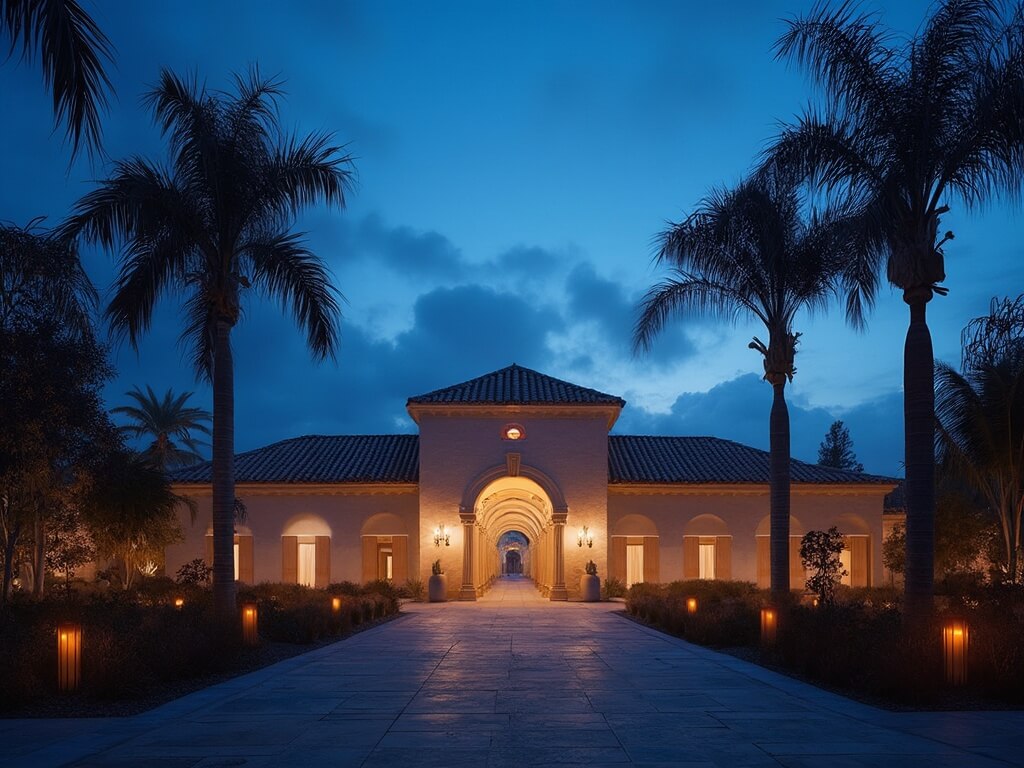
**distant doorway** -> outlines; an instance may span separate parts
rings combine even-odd
[[[505,562],[505,568],[504,573],[507,575],[520,575],[523,573],[522,560],[522,555],[517,551],[513,550],[506,553]]]
[[[501,576],[531,576],[530,569],[530,540],[523,532],[512,530],[504,533],[498,539],[497,546],[501,571]]]

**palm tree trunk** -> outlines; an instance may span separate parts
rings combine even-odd
[[[904,367],[904,390],[906,493],[906,548],[905,599],[907,616],[919,619],[931,610],[934,580],[935,451],[934,366],[932,343],[926,320],[926,305],[932,295],[931,289],[926,288],[905,292],[904,299],[910,307],[910,323],[905,344]]]
[[[218,319],[214,344],[212,470],[213,575],[213,591],[215,612],[218,618],[226,622],[232,620],[236,613],[237,588],[234,579],[234,472],[233,461],[234,453],[233,360],[230,345],[231,323],[224,319]]]
[[[33,582],[33,597],[40,600],[44,595],[45,565],[45,527],[42,510],[37,506],[34,517],[33,530],[34,537],[33,558],[34,577]]]
[[[788,596],[790,587],[789,545],[790,533],[790,421],[784,394],[786,374],[772,374],[769,380],[773,387],[773,401],[770,418],[770,561],[771,591],[774,597]]]

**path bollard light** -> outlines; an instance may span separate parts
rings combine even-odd
[[[341,609],[342,601],[340,597],[333,597],[331,603],[333,613],[339,613]]]
[[[698,606],[698,600],[694,597],[689,597],[686,601],[686,605],[687,613],[691,615],[696,614]]]
[[[78,689],[80,681],[81,668],[82,629],[80,624],[67,623],[59,625],[57,633],[58,661],[58,674],[59,690],[64,691],[73,691]]]
[[[243,640],[244,644],[251,646],[258,644],[258,612],[256,603],[245,603],[242,607],[242,618]]]
[[[177,610],[181,610],[185,603],[184,598],[180,597],[174,598],[174,606]]]
[[[761,641],[762,645],[769,646],[774,645],[776,640],[777,626],[777,613],[775,608],[761,608]]]
[[[954,619],[946,622],[943,628],[943,659],[946,683],[954,686],[966,683],[967,677],[967,659],[969,647],[969,627],[965,621],[958,619]]]

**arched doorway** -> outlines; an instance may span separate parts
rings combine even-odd
[[[529,561],[529,540],[527,536],[519,531],[508,531],[500,536],[497,543],[501,572],[501,576],[530,576]]]
[[[564,576],[564,540],[567,511],[557,488],[541,473],[535,473],[543,484],[529,475],[535,471],[522,466],[522,474],[499,474],[500,470],[490,470],[467,489],[467,497],[460,509],[460,517],[463,524],[463,580],[459,599],[473,600],[509,567],[509,562],[499,547],[499,542],[508,543],[507,533],[521,536],[519,552],[524,575],[533,580],[541,593],[553,600],[568,599]]]

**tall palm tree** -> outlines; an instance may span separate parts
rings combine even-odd
[[[112,61],[112,47],[108,39],[76,0],[0,0],[0,34],[10,38],[10,51],[20,48],[24,59],[32,59],[37,52],[41,55],[44,80],[53,97],[53,110],[56,122],[65,124],[66,136],[72,146],[72,156],[76,156],[83,143],[90,151],[99,150],[101,141],[100,109],[106,106],[106,92],[112,87],[103,67],[103,60]]]
[[[672,274],[646,293],[634,332],[635,349],[649,349],[655,336],[674,314],[705,315],[726,319],[755,318],[763,323],[769,336],[767,344],[756,337],[748,346],[762,354],[765,380],[774,387],[770,419],[770,522],[771,590],[778,596],[789,592],[790,428],[784,389],[796,372],[794,362],[799,335],[792,326],[798,312],[823,310],[841,289],[856,286],[857,274],[846,274],[847,254],[854,240],[846,218],[834,210],[805,217],[799,178],[778,172],[743,183],[733,190],[712,192],[686,220],[672,226],[658,237],[657,262],[669,265]],[[863,322],[859,292],[853,290],[847,302],[848,319],[857,326]]]
[[[338,343],[339,297],[320,258],[306,247],[301,235],[290,231],[297,211],[321,201],[342,207],[352,178],[351,159],[323,133],[300,138],[281,135],[275,105],[281,93],[278,83],[262,78],[255,68],[247,78],[235,77],[236,94],[210,92],[193,80],[184,80],[165,70],[146,100],[171,144],[169,168],[136,157],[116,164],[110,177],[78,202],[66,230],[110,248],[122,243],[121,270],[106,314],[114,331],[127,336],[134,347],[149,326],[156,301],[166,293],[184,292],[187,321],[181,337],[189,346],[197,373],[213,382],[212,466],[215,606],[223,619],[236,612],[233,565],[234,481],[234,392],[231,332],[241,316],[241,297],[250,289],[277,300],[296,318],[316,359],[333,356]]]
[[[936,414],[938,425],[938,455],[942,465],[979,494],[998,518],[1003,536],[1008,577],[1013,583],[1019,580],[1024,504],[1024,312],[1024,295],[1013,302],[993,300],[990,315],[973,320],[965,330],[964,370],[962,374],[943,362],[936,366]]]
[[[160,469],[165,470],[202,461],[203,457],[199,452],[200,442],[193,436],[193,432],[209,435],[210,430],[207,424],[211,419],[210,413],[203,409],[185,405],[193,393],[187,392],[176,396],[169,388],[161,400],[148,384],[144,393],[137,387],[126,393],[137,404],[112,408],[112,413],[128,416],[129,423],[121,427],[122,431],[136,438],[152,437],[150,445],[141,454]]]
[[[780,136],[771,159],[811,172],[828,189],[863,206],[872,244],[862,255],[865,271],[882,272],[902,293],[911,313],[904,360],[907,533],[906,601],[910,614],[922,616],[932,603],[934,547],[934,392],[932,343],[926,320],[926,306],[935,294],[946,294],[942,246],[954,236],[949,231],[940,237],[940,219],[953,199],[974,208],[1001,192],[1019,193],[1024,167],[1024,14],[1019,3],[1009,5],[989,0],[941,0],[914,38],[893,37],[875,16],[861,13],[850,3],[816,6],[808,16],[793,19],[777,44],[777,54],[806,68],[825,92],[824,106],[807,112]]]

